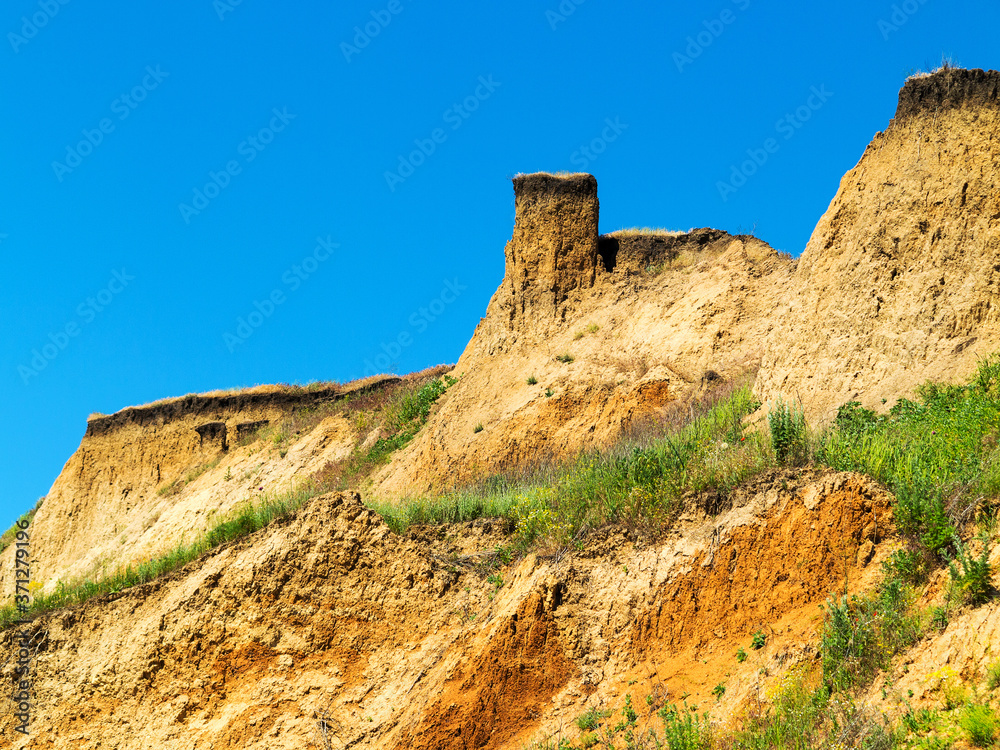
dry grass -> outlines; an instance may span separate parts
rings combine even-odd
[[[585,177],[590,177],[589,173],[562,171],[553,172],[539,171],[541,172],[529,173],[517,173],[514,178],[519,178],[537,176],[548,176],[563,179],[567,179]]]
[[[139,405],[135,405],[123,408],[119,412],[131,409],[150,409],[181,402],[187,399],[206,399],[245,395],[264,394],[304,394],[320,391],[330,391],[335,393],[346,394],[363,389],[370,385],[393,375],[380,374],[359,379],[342,384],[336,381],[316,381],[303,385],[283,383],[275,384],[263,384],[247,387],[220,389],[199,393],[191,393],[177,397],[170,397]],[[449,371],[452,366],[440,365],[418,373],[412,373],[403,377],[403,380],[423,377],[425,373],[435,370]],[[95,411],[88,416],[88,421],[113,416]]]
[[[686,231],[672,230],[664,228],[637,227],[633,228],[623,228],[602,236],[618,238],[637,236],[658,236],[675,237],[689,234],[690,230]]]

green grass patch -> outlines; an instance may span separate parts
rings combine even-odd
[[[919,389],[917,400],[900,399],[886,415],[878,415],[853,401],[839,409],[835,428],[827,437],[819,458],[834,469],[860,471],[887,485],[897,497],[897,523],[901,531],[934,556],[953,550],[956,531],[973,518],[981,502],[994,503],[1000,492],[1000,458],[997,454],[997,441],[1000,428],[1000,361],[996,357],[984,361],[969,383],[962,385],[926,384]]]
[[[664,422],[651,424],[609,449],[583,453],[567,463],[544,465],[517,475],[491,477],[480,484],[436,496],[411,498],[401,503],[372,503],[393,529],[402,534],[412,523],[448,523],[486,516],[505,516],[515,528],[515,547],[523,550],[537,543],[569,546],[591,529],[613,522],[648,525],[669,523],[679,511],[686,495],[712,490],[728,492],[749,477],[775,464],[766,436],[745,431],[742,419],[759,407],[747,383],[729,386],[690,408],[670,415]]]
[[[406,381],[365,414],[363,422],[356,422],[359,443],[349,456],[339,461],[330,463],[316,474],[317,481],[331,489],[343,490],[358,487],[374,470],[388,463],[392,455],[410,442],[424,425],[429,417],[431,408],[449,388],[458,381],[453,377],[445,373],[441,378]],[[377,424],[380,436],[367,448],[359,442],[366,437],[367,430]]]

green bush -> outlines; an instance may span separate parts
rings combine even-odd
[[[979,556],[974,558],[970,555],[965,545],[957,536],[954,538],[955,558],[949,560],[948,570],[954,587],[966,603],[977,605],[986,601],[992,595],[992,569],[989,561],[990,551],[989,539],[985,535],[981,535],[979,539],[982,546],[982,550]]]
[[[988,747],[992,745],[997,735],[998,721],[996,714],[988,706],[972,704],[966,707],[959,721],[960,725],[967,735],[970,742],[977,747]]]
[[[893,552],[882,565],[886,578],[898,580],[905,584],[912,585],[920,584],[926,581],[929,572],[926,556],[916,549],[900,549]]]
[[[712,731],[707,712],[700,717],[685,704],[682,710],[672,705],[664,706],[657,713],[663,723],[663,744],[655,746],[666,748],[670,750],[701,750],[712,747]]]
[[[830,689],[846,689],[856,685],[866,684],[878,670],[887,668],[893,655],[917,641],[921,633],[919,618],[912,611],[912,591],[898,580],[891,579],[884,582],[878,590],[868,595],[829,599],[825,607],[825,616],[821,632],[821,650],[824,682]]]
[[[787,405],[783,401],[778,400],[768,415],[772,447],[779,465],[800,465],[805,463],[807,459],[807,442],[805,418],[803,412],[796,407]]]

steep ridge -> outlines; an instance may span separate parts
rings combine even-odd
[[[798,263],[791,292],[780,307],[780,324],[768,337],[756,390],[766,401],[779,395],[802,402],[811,417],[829,419],[840,404],[856,398],[871,409],[887,405],[928,379],[954,381],[972,373],[978,359],[1000,349],[1000,103],[1000,73],[994,71],[946,69],[909,79],[901,90],[896,115],[885,131],[875,136],[856,167],[847,173]]]
[[[352,387],[295,388],[267,387],[233,394],[189,396],[91,417],[80,445],[54,483],[32,525],[33,577],[51,591],[59,579],[66,581],[102,566],[141,559],[173,546],[203,529],[210,519],[263,492],[283,488],[349,452],[356,437],[343,418],[326,419],[279,460],[255,438],[268,425],[279,429],[296,414],[393,384],[399,378],[381,378]],[[0,555],[0,589],[6,597],[13,592],[13,546]]]
[[[500,540],[495,523],[484,521],[398,537],[353,494],[320,495],[286,521],[219,549],[161,580],[38,618],[23,632],[32,649],[38,717],[29,741],[17,736],[13,747],[92,747],[169,750],[206,747],[317,748],[317,716],[325,716],[343,747],[436,750],[515,747],[568,725],[591,705],[617,705],[628,691],[649,714],[665,700],[710,701],[712,687],[725,675],[730,688],[712,713],[723,718],[749,695],[767,692],[787,665],[813,655],[809,645],[821,603],[833,591],[864,585],[882,557],[891,523],[890,496],[855,474],[785,472],[734,494],[731,508],[712,518],[694,506],[668,539],[656,544],[638,544],[627,529],[607,529],[582,551],[556,558],[530,556],[505,571],[499,588],[472,564]],[[734,647],[759,628],[768,632],[768,646],[742,665],[733,660]],[[15,629],[0,634],[0,662],[7,685],[14,678]],[[0,713],[0,730],[12,736],[13,714]]]
[[[456,366],[460,378],[420,435],[375,478],[372,493],[388,498],[460,485],[486,474],[567,455],[615,439],[635,421],[696,390],[704,377],[733,377],[756,368],[772,324],[770,311],[789,281],[795,263],[756,238],[707,229],[668,234],[625,232],[599,237],[597,183],[591,175],[554,175],[542,173],[515,177],[516,224],[506,248],[506,276]]]

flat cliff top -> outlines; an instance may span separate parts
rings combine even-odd
[[[261,407],[288,408],[294,406],[305,407],[380,388],[401,379],[395,376],[381,375],[346,384],[326,383],[315,386],[260,386],[244,390],[211,392],[204,394],[194,394],[153,402],[147,405],[128,407],[110,415],[92,415],[88,420],[86,436],[92,436],[102,434],[127,424],[145,425],[155,422],[170,421],[179,417],[224,411],[241,411]]]
[[[900,92],[896,115],[897,121],[935,111],[963,106],[996,108],[1000,102],[998,95],[1000,88],[1000,72],[970,69],[943,68],[933,73],[914,75],[906,81]]]
[[[536,172],[538,173],[516,175],[513,179],[514,188],[517,195],[537,193],[543,193],[551,197],[562,195],[597,195],[597,182],[595,176],[584,173],[558,173]]]

